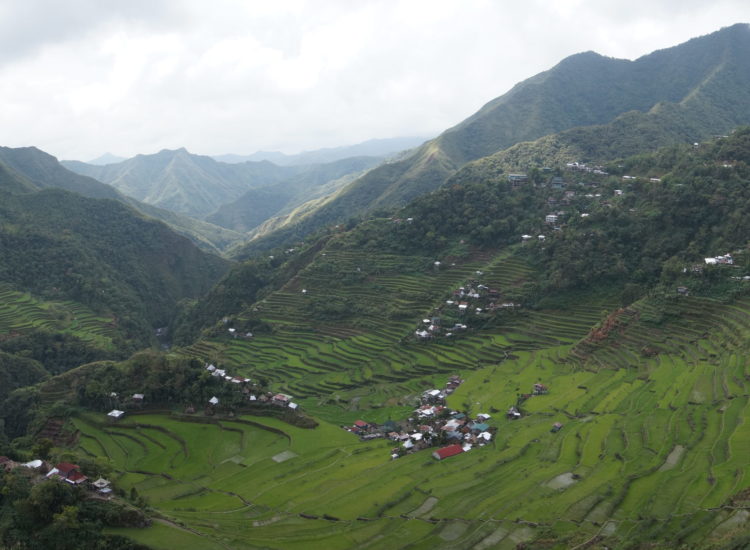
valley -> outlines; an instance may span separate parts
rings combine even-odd
[[[437,137],[405,152],[387,149],[391,143],[418,145],[407,138],[292,154],[201,156],[180,148],[125,159],[109,156],[91,163],[58,160],[34,147],[0,148],[0,544],[8,548],[164,549],[457,549],[741,549],[750,545],[750,390],[750,215],[750,74],[748,25],[737,25],[630,61],[582,52],[521,83]]]

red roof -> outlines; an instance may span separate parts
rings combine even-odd
[[[453,456],[459,454],[463,452],[462,445],[455,444],[444,447],[433,452],[433,456],[439,460]]]
[[[67,481],[74,484],[82,483],[82,482],[87,480],[87,476],[84,475],[79,472],[72,472],[66,479]]]
[[[63,462],[56,465],[55,467],[61,475],[66,476],[71,472],[75,470],[79,470],[80,469],[79,465]]]
[[[355,426],[360,427],[366,427],[370,426],[365,422],[361,420],[356,420],[354,423]]]

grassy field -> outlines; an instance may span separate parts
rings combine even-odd
[[[505,255],[467,256],[445,270],[410,269],[403,258],[363,256],[329,249],[324,256],[343,269],[340,285],[329,288],[319,276],[326,263],[316,264],[258,305],[258,316],[273,325],[274,333],[258,334],[250,340],[218,338],[201,341],[183,352],[227,365],[247,376],[266,378],[274,389],[289,391],[321,425],[308,431],[269,418],[245,417],[200,422],[182,416],[136,415],[115,426],[102,422],[102,415],[77,417],[80,450],[111,459],[121,488],[134,489],[168,520],[132,535],[155,548],[172,548],[178,538],[197,548],[509,548],[524,542],[554,540],[559,548],[582,546],[625,548],[656,539],[667,547],[717,544],[748,529],[747,513],[725,506],[732,496],[748,488],[747,459],[750,454],[749,393],[750,369],[744,359],[750,328],[750,298],[727,304],[696,297],[639,302],[618,313],[609,333],[588,332],[616,307],[592,294],[553,309],[512,311],[477,324],[461,338],[418,342],[411,336],[420,319],[432,313],[456,287],[482,270],[485,280],[505,291],[523,283],[530,268]],[[492,444],[437,463],[427,450],[390,461],[390,442],[380,440],[364,443],[338,426],[359,418],[376,422],[407,417],[417,392],[444,384],[448,374],[459,374],[466,380],[449,399],[450,406],[473,414],[490,413],[498,434]],[[306,301],[318,295],[331,298],[347,295],[358,310],[339,323],[313,319]],[[549,393],[518,401],[540,381],[549,386]],[[524,417],[512,422],[503,415],[510,405],[518,405]],[[380,314],[369,306],[383,302],[391,305]],[[549,431],[555,421],[564,425],[558,433]]]

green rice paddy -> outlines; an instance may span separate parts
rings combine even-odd
[[[411,336],[416,322],[444,300],[445,294],[479,270],[503,290],[521,283],[530,269],[511,257],[473,257],[442,271],[406,270],[391,257],[376,258],[329,250],[337,263],[368,272],[364,281],[328,288],[317,266],[259,304],[259,317],[273,324],[275,332],[248,339],[218,338],[199,342],[184,352],[228,365],[246,375],[266,378],[274,388],[294,395],[321,424],[314,430],[299,429],[270,418],[244,417],[199,423],[183,416],[133,415],[118,425],[103,423],[101,415],[76,418],[82,451],[111,459],[120,488],[135,489],[169,521],[141,531],[121,530],[156,548],[174,548],[170,533],[208,548],[502,548],[514,548],[523,541],[555,539],[563,549],[592,541],[615,548],[650,540],[690,547],[719,543],[748,528],[748,515],[725,505],[732,496],[750,487],[747,471],[750,443],[748,413],[750,369],[744,359],[750,327],[750,299],[743,298],[729,305],[698,297],[667,300],[664,320],[652,321],[654,304],[644,301],[631,306],[606,338],[596,341],[585,336],[615,305],[592,297],[560,310],[514,311],[453,341],[416,342]],[[362,442],[338,426],[359,418],[378,422],[406,417],[418,392],[444,383],[448,374],[459,374],[466,380],[449,399],[450,406],[473,414],[490,413],[498,434],[492,444],[436,463],[427,450],[390,461],[390,441]],[[305,300],[317,295],[348,295],[360,308],[342,323],[316,322],[305,314]],[[549,387],[550,393],[519,401],[540,380]],[[507,420],[503,413],[518,402],[524,416],[518,421]],[[399,315],[379,314],[365,305],[384,302]],[[555,421],[564,425],[558,433],[549,431]]]

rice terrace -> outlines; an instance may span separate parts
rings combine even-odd
[[[191,353],[249,377],[264,377],[296,399],[319,423],[315,429],[302,429],[268,417],[136,413],[111,426],[99,415],[87,414],[74,419],[80,451],[113,461],[117,484],[145,498],[163,520],[144,530],[125,529],[124,533],[151,546],[168,548],[176,537],[196,548],[397,548],[508,548],[549,537],[577,544],[657,539],[672,531],[687,545],[720,540],[744,527],[748,515],[738,507],[750,445],[746,425],[748,375],[742,347],[750,326],[750,299],[727,305],[707,298],[670,297],[655,320],[655,307],[646,298],[621,311],[595,295],[573,297],[573,305],[530,311],[510,311],[464,337],[421,342],[408,335],[429,309],[413,297],[440,296],[473,276],[508,291],[523,282],[530,269],[508,254],[468,256],[449,269],[405,271],[392,257],[355,256],[331,247],[286,287],[261,302],[253,314],[274,325],[274,332],[243,339],[225,335],[203,340],[180,353]],[[466,380],[446,399],[449,407],[471,416],[488,412],[496,434],[491,444],[438,462],[426,450],[391,460],[389,439],[361,440],[340,427],[361,418],[368,422],[400,421],[412,414],[416,397],[427,387],[441,387],[454,371]],[[356,328],[299,319],[306,301],[327,292],[350,297],[366,312],[357,314]],[[368,281],[319,285],[318,273],[329,261],[347,262],[351,273],[368,266]],[[385,292],[404,314],[394,322],[361,306],[378,302]],[[541,380],[550,392],[522,400],[521,396]],[[505,411],[516,404],[523,415],[519,420],[506,420]]]
[[[386,2],[122,2],[115,6],[37,0],[0,9],[3,128],[9,143],[0,144],[0,549],[26,550],[742,550],[750,547],[750,25],[744,0],[714,0],[708,10],[673,1],[520,3],[393,0]]]

